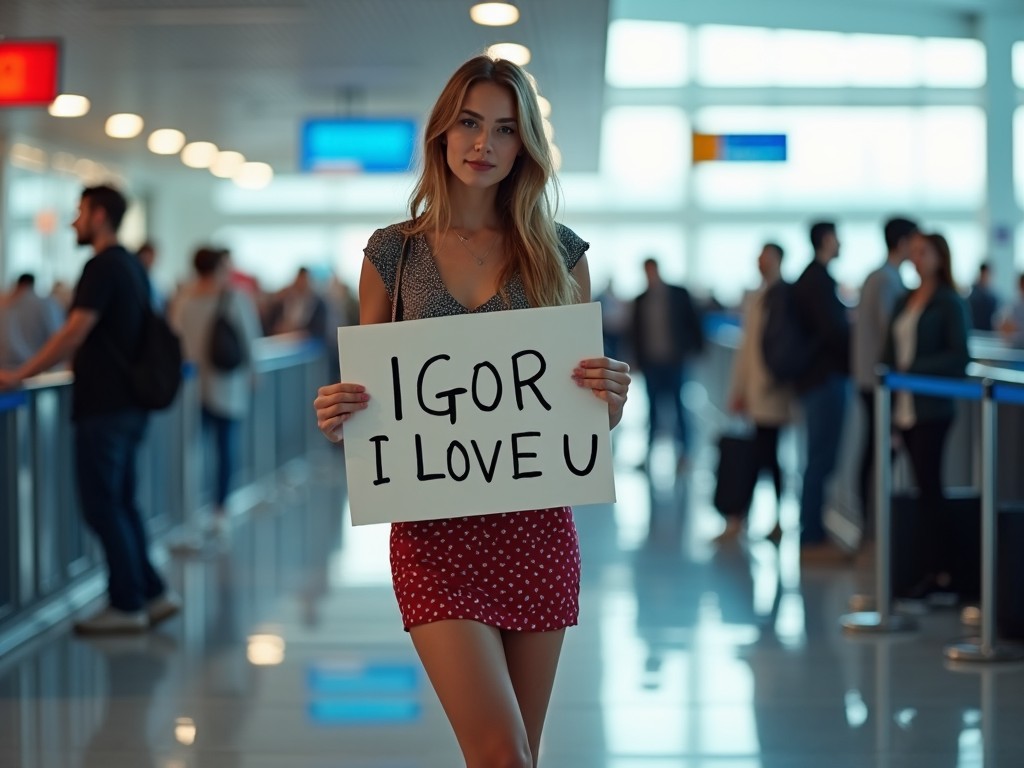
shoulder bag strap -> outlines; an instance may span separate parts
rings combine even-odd
[[[396,269],[396,275],[395,284],[393,290],[391,320],[393,323],[402,318],[403,312],[400,298],[401,282],[406,252],[409,246],[409,238],[405,237],[403,241],[402,247]]]

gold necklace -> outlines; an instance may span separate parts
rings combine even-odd
[[[464,248],[476,262],[478,266],[483,266],[487,258],[500,238],[500,235],[496,234],[488,247],[481,257],[476,255],[469,246],[470,237],[465,237],[453,229],[451,230],[455,235]]]

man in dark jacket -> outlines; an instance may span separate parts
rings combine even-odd
[[[665,283],[661,278],[656,260],[648,257],[643,264],[649,286],[634,302],[632,329],[632,343],[637,367],[644,377],[649,401],[649,445],[653,445],[662,415],[661,407],[666,404],[673,412],[673,435],[679,450],[678,468],[685,466],[689,443],[688,425],[682,395],[686,364],[690,358],[704,350],[704,337],[700,318],[691,296],[685,288]]]
[[[827,483],[836,466],[849,393],[850,331],[846,308],[838,298],[835,279],[828,273],[828,265],[838,256],[840,247],[834,222],[821,221],[812,225],[809,233],[815,257],[794,285],[792,294],[804,334],[814,353],[808,368],[796,381],[796,389],[801,401],[807,433],[807,454],[800,505],[801,533],[801,558],[807,560],[831,560],[840,556],[841,552],[827,541],[823,521],[824,494]]]

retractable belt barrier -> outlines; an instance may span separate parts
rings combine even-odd
[[[996,471],[997,403],[1024,405],[1024,386],[985,379],[955,379],[890,372],[880,368],[875,400],[875,439],[876,589],[875,610],[850,613],[841,618],[843,629],[856,633],[890,633],[914,630],[917,625],[913,618],[893,612],[891,589],[891,498],[892,464],[883,458],[891,453],[891,392],[901,392],[981,403],[981,473],[980,484],[982,541],[981,580],[981,637],[948,646],[944,652],[949,659],[959,661],[1007,661],[1024,659],[1024,646],[996,642],[996,542],[997,508]]]

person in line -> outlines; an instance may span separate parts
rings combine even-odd
[[[18,277],[14,287],[6,299],[0,302],[0,368],[17,368],[38,352],[63,323],[64,313],[55,300],[39,296],[35,290],[35,277],[30,273],[24,273]]]
[[[253,346],[261,334],[261,325],[255,308],[247,295],[230,287],[230,264],[227,251],[203,246],[195,252],[193,260],[196,278],[189,291],[172,306],[170,322],[182,339],[184,358],[196,363],[198,369],[203,430],[206,444],[213,445],[215,461],[203,463],[215,467],[213,510],[208,526],[213,533],[223,533],[227,526],[226,506],[239,451],[240,422],[249,412],[254,379]],[[218,311],[228,319],[240,344],[240,364],[229,370],[219,370],[211,359],[209,348],[212,328]]]
[[[973,329],[978,331],[989,332],[994,330],[995,318],[999,309],[998,298],[992,288],[993,272],[990,262],[985,261],[979,267],[977,280],[969,292],[967,301],[970,313],[970,318]]]
[[[167,311],[168,300],[161,293],[153,280],[153,270],[157,257],[157,249],[156,245],[153,241],[147,240],[137,250],[136,255],[146,272],[150,282],[151,294],[151,301],[155,311],[162,314]]]
[[[616,291],[613,279],[610,278],[595,300],[600,303],[602,311],[602,332],[605,355],[615,359],[626,359],[625,341],[629,330],[630,316],[630,308],[628,302],[621,298]]]
[[[742,340],[734,360],[728,401],[731,412],[748,416],[755,425],[755,464],[758,475],[767,470],[772,476],[778,508],[781,504],[783,488],[783,477],[778,458],[778,441],[780,428],[791,420],[793,395],[791,388],[774,380],[766,367],[761,342],[764,324],[764,297],[766,292],[781,279],[781,264],[784,252],[782,247],[774,243],[765,243],[758,257],[758,267],[763,283],[745,302]],[[729,516],[726,520],[726,528],[716,541],[723,542],[734,540],[743,533],[747,522],[745,516]],[[767,538],[776,543],[781,540],[783,530],[777,521]]]
[[[528,75],[512,62],[478,55],[462,65],[443,88],[425,128],[422,171],[410,202],[411,220],[375,231],[366,246],[359,287],[361,324],[389,322],[398,261],[408,238],[401,276],[402,320],[587,302],[591,299],[585,240],[553,220],[546,188],[553,175],[550,149],[544,135],[536,93]],[[448,717],[469,768],[530,768],[537,765],[540,739],[566,627],[577,624],[580,563],[578,541],[570,507],[398,524],[391,526],[391,558],[394,586],[403,622]],[[611,427],[620,422],[629,384],[628,365],[602,356],[584,360],[571,373],[577,385],[606,402]],[[321,387],[314,402],[319,428],[332,442],[342,440],[344,423],[358,414],[372,395],[354,381]],[[506,585],[499,592],[483,578],[453,583],[452,573],[500,558]],[[544,598],[521,607],[511,600],[530,573],[540,570],[548,575]],[[422,596],[424,588],[444,593],[455,612],[450,620],[426,613]]]
[[[111,186],[95,186],[84,189],[73,225],[79,245],[90,245],[94,252],[83,268],[66,322],[36,355],[13,371],[0,372],[0,389],[12,387],[66,359],[73,356],[72,414],[77,488],[82,515],[102,544],[108,572],[108,605],[95,614],[75,624],[75,631],[85,634],[142,632],[178,612],[180,603],[151,563],[144,522],[136,501],[136,455],[148,422],[148,413],[135,402],[116,356],[133,359],[142,337],[144,317],[150,294],[148,280],[138,260],[118,242],[117,232],[128,204],[124,196]]]
[[[689,422],[682,396],[688,362],[703,351],[705,343],[701,317],[687,288],[666,283],[661,277],[657,260],[649,257],[642,263],[649,287],[635,299],[631,329],[631,349],[638,369],[643,375],[648,395],[649,411],[648,457],[656,439],[664,414],[662,407],[667,405],[672,412],[672,429],[677,451],[677,470],[682,471],[687,465],[690,446]],[[646,459],[641,468],[649,469]]]
[[[884,231],[887,253],[886,261],[867,277],[862,287],[853,330],[852,347],[852,372],[862,406],[866,430],[861,455],[858,487],[866,533],[873,534],[872,516],[868,512],[873,506],[872,483],[874,460],[875,431],[874,414],[877,373],[894,307],[906,291],[899,269],[909,256],[910,245],[918,231],[918,225],[912,220],[901,217],[894,217],[885,222]]]
[[[270,314],[267,320],[268,335],[296,334],[322,342],[326,338],[327,328],[327,309],[325,301],[316,291],[308,268],[302,266],[297,272],[293,282],[280,291],[275,302],[271,305]]]
[[[799,319],[814,353],[810,367],[796,380],[796,388],[802,406],[807,433],[806,448],[807,453],[800,504],[801,538],[801,559],[806,562],[831,562],[842,558],[842,552],[827,540],[823,520],[825,488],[836,466],[849,393],[848,380],[850,364],[850,333],[846,309],[838,297],[835,279],[828,273],[828,265],[839,256],[840,246],[834,221],[818,221],[811,226],[809,234],[815,257],[793,285],[792,294]]]
[[[968,311],[953,282],[950,249],[944,237],[938,234],[920,234],[913,237],[910,257],[921,279],[920,286],[897,303],[887,338],[883,360],[891,369],[913,374],[963,378],[969,359],[967,341],[969,330]],[[919,528],[919,542],[926,568],[925,578],[903,597],[923,599],[939,593],[956,593],[957,586],[950,577],[957,544],[942,485],[944,448],[956,411],[955,400],[897,391],[894,398],[891,422],[900,433],[912,465],[923,523]]]
[[[1018,349],[1024,349],[1024,272],[1018,278],[1018,297],[1005,311],[1004,315],[999,324],[999,330],[1008,345]]]

